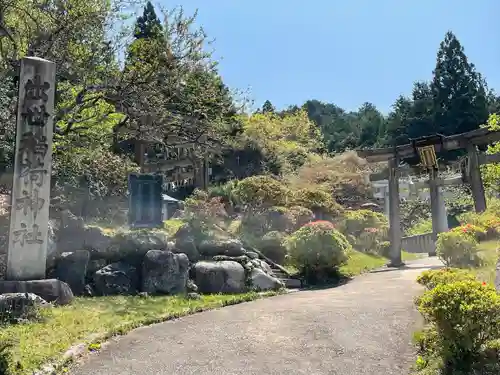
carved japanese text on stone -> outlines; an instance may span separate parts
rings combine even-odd
[[[20,229],[13,231],[14,236],[13,241],[15,243],[19,243],[22,247],[26,244],[43,244],[44,242],[43,237],[42,239],[42,234],[37,224],[32,224],[31,228],[28,228],[28,224],[22,223],[21,222]]]
[[[36,75],[33,80],[28,79],[25,85],[25,101],[22,116],[27,125],[37,127],[45,127],[51,114],[47,110],[46,103],[48,99],[47,91],[51,87],[50,83],[43,81],[40,75]],[[42,101],[42,103],[38,102]]]
[[[11,280],[21,280],[40,279],[45,277],[49,206],[50,197],[51,153],[53,130],[53,123],[55,76],[55,64],[49,61],[37,58],[30,57],[22,60],[19,81],[16,144],[12,197],[12,202],[7,273],[7,278]]]

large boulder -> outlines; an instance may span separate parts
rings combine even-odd
[[[84,246],[84,235],[85,227],[83,219],[76,216],[68,210],[64,210],[59,213],[57,221],[52,220],[55,238],[57,242],[54,251],[50,253],[51,258],[57,258],[60,253],[65,252],[70,252],[82,249]]]
[[[254,259],[250,261],[254,267],[259,268],[269,275],[274,276],[273,270],[272,269],[269,265],[269,264],[262,260],[258,259]]]
[[[245,255],[246,252],[242,244],[239,240],[229,239],[222,239],[220,240],[206,240],[201,242],[199,246],[199,252],[201,255],[213,257],[219,255],[223,255],[235,257]]]
[[[193,263],[199,260],[200,256],[200,255],[196,246],[194,239],[188,239],[178,239],[175,241],[175,245],[172,247],[171,251],[175,253],[185,253],[188,258]]]
[[[160,231],[142,230],[131,230],[133,231],[120,232],[115,235],[110,246],[106,252],[106,258],[111,261],[124,261],[135,266],[140,266],[146,253],[151,250],[167,250],[168,244],[168,240],[166,234]]]
[[[180,294],[186,292],[188,278],[189,264],[189,260],[186,254],[175,254],[169,251],[151,250],[146,253],[143,261],[142,270],[142,282],[141,291],[150,294]]]
[[[60,280],[66,282],[71,288],[74,295],[80,295],[83,293],[85,286],[85,278],[90,257],[90,253],[85,250],[79,250],[74,252],[66,252],[61,254],[57,261],[55,272],[55,277]]]
[[[193,229],[188,223],[184,223],[176,232],[173,236],[175,241],[180,240],[180,241],[189,240],[194,240],[195,236],[195,233]]]
[[[112,234],[104,232],[102,228],[90,226],[85,228],[82,233],[83,247],[84,248],[91,251],[93,258],[98,258],[105,255],[111,246],[113,242],[113,238]]]
[[[35,294],[31,293],[6,293],[0,295],[0,310],[2,313],[1,319],[3,322],[14,323],[20,320],[29,319],[38,308],[43,307],[48,307],[52,306],[42,298]]]
[[[261,269],[259,268],[253,268],[251,272],[250,277],[252,288],[258,291],[278,290],[284,287],[281,281],[274,277],[270,275]]]
[[[52,302],[58,305],[64,305],[69,303],[73,300],[74,296],[71,289],[68,284],[60,280],[54,279],[42,279],[44,280],[21,281],[0,281],[0,294],[9,293],[32,293],[39,296],[48,302]]]
[[[138,276],[136,267],[133,266],[124,262],[117,262],[108,265],[94,273],[94,284],[96,293],[100,295],[120,295],[135,294],[137,291]]]
[[[240,293],[245,292],[246,288],[245,281],[245,270],[243,266],[237,262],[233,261],[221,261],[217,262],[201,261],[194,264],[194,281],[198,287],[199,292],[208,294],[219,293]]]

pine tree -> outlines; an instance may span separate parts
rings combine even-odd
[[[150,1],[148,1],[144,8],[142,16],[138,17],[135,25],[134,34],[135,39],[155,39],[160,38],[163,32],[163,28],[159,19],[156,14],[154,7]]]
[[[433,97],[433,114],[435,131],[446,135],[457,134],[477,129],[480,125],[485,123],[488,117],[488,112],[486,94],[484,82],[481,76],[475,69],[474,65],[469,63],[462,46],[454,34],[449,30],[439,48],[434,76],[431,86]]]

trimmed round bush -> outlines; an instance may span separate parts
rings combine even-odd
[[[286,247],[284,246],[285,234],[277,231],[272,231],[267,233],[262,237],[261,241],[260,250],[263,254],[274,262],[281,265],[284,264],[287,253]]]
[[[437,270],[431,270],[425,271],[417,278],[417,282],[425,287],[430,290],[434,288],[439,285],[443,285],[461,281],[476,281],[475,276],[469,272],[465,270],[454,268],[445,268]]]
[[[284,206],[287,202],[289,194],[289,190],[287,186],[278,180],[269,176],[254,176],[243,179],[238,183],[232,191],[233,196],[238,203],[249,208],[256,208],[276,206]]]
[[[435,326],[439,337],[438,353],[443,359],[445,370],[454,370],[461,373],[471,373],[471,368],[480,358],[484,347],[490,342],[500,337],[500,296],[491,285],[477,281],[461,281],[451,283],[441,284],[426,292],[417,302],[418,308],[427,322]]]
[[[365,231],[370,228],[376,228],[382,231],[387,230],[389,225],[387,218],[383,214],[368,210],[353,210],[351,211],[346,211],[344,215],[344,219],[341,226],[343,232],[349,235],[358,236]]]
[[[386,250],[383,244],[387,239],[389,226],[387,219],[383,214],[371,211],[372,210],[355,210],[345,212],[343,221],[339,224],[339,230],[345,234],[355,248],[360,251],[366,252],[377,253],[381,254],[385,249]]]
[[[287,239],[286,244],[288,250],[290,262],[304,273],[309,280],[311,276],[318,282],[325,281],[335,275],[337,275],[338,267],[347,262],[347,254],[352,248],[345,236],[333,227],[331,223],[320,222],[314,223],[314,222],[304,226],[294,233]]]
[[[473,235],[464,232],[448,231],[450,232],[439,233],[436,245],[436,251],[437,255],[443,262],[446,266],[462,268],[479,265],[481,260],[478,254],[478,243],[476,239]]]
[[[297,190],[293,192],[292,201],[293,205],[304,207],[309,209],[313,212],[325,217],[332,218],[332,219],[338,217],[343,212],[343,208],[336,202],[331,193],[321,188],[312,188],[305,188]]]

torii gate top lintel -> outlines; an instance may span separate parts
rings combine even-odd
[[[414,139],[411,139],[411,143],[394,147],[373,149],[359,150],[356,151],[359,156],[366,159],[369,162],[383,162],[388,161],[393,158],[401,159],[419,157],[416,147],[434,146],[435,152],[449,151],[468,148],[472,145],[483,145],[494,142],[500,141],[500,131],[493,131],[486,128],[481,128],[472,131],[450,136],[444,136],[437,134]]]

